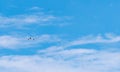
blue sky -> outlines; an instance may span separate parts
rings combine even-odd
[[[0,0],[0,72],[35,72],[119,72],[120,70],[120,35],[119,29],[120,23],[120,1],[118,0],[43,0],[7,0]]]

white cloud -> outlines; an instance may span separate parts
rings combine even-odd
[[[44,9],[37,6],[34,6],[29,9],[30,10],[42,10]]]
[[[20,41],[19,39],[14,37],[8,36],[0,36],[0,46],[3,47],[13,47],[19,45]]]
[[[89,49],[83,49],[85,48],[81,49],[73,49],[75,48],[68,50],[63,50],[59,52],[55,52],[56,54],[63,55],[72,55],[85,54],[89,54],[95,52],[95,50]]]
[[[3,48],[17,49],[20,48],[27,48],[25,47],[29,48],[27,47],[33,47],[39,45],[41,43],[47,43],[52,42],[50,43],[54,42],[58,42],[62,40],[61,39],[54,35],[49,35],[46,34],[38,36],[34,37],[31,37],[30,41],[28,36],[28,38],[26,37],[19,37],[21,36],[18,37],[7,35],[0,36],[0,47]]]
[[[10,17],[0,16],[0,20],[1,22],[0,23],[2,27],[2,25],[8,27],[6,26],[13,25],[23,25],[36,24],[40,24],[40,25],[44,23],[44,22],[48,22],[53,20],[57,18],[56,17],[51,15],[47,15],[37,14],[33,14],[29,15],[19,15]]]
[[[85,36],[75,40],[64,43],[58,46],[53,46],[46,48],[48,49],[40,50],[39,53],[49,52],[47,53],[51,52],[55,52],[66,49],[70,47],[72,47],[78,45],[80,46],[88,44],[101,44],[102,45],[103,43],[103,47],[107,44],[108,45],[112,45],[112,43],[115,44],[115,43],[119,43],[120,41],[120,36],[119,36],[112,34],[107,34],[104,36],[99,35],[95,36],[91,35]]]
[[[0,28],[7,28],[11,27],[18,28],[22,28],[26,27],[27,28],[31,28],[29,26],[33,25],[36,26],[44,26],[48,25],[46,26],[57,25],[58,26],[64,23],[65,25],[65,20],[67,20],[67,18],[63,17],[59,17],[52,15],[50,15],[42,13],[34,13],[32,14],[26,14],[13,16],[6,17],[8,16],[2,16],[1,14],[0,19]]]
[[[27,56],[4,56],[0,57],[0,72],[6,72],[4,71],[14,72],[16,71],[21,72],[21,71],[24,72],[119,72],[120,70],[119,65],[120,67],[120,60],[119,62],[120,58],[120,54],[119,52],[103,51],[96,51],[91,52],[91,49],[90,51],[91,53],[90,54],[82,54],[82,55],[79,53],[73,50],[69,51],[71,52],[74,51],[73,55],[69,54],[68,55],[64,55],[61,57],[58,52],[58,54],[53,54],[52,56],[48,57],[44,55],[44,56],[39,55]],[[89,49],[88,48],[87,53],[88,53]],[[84,52],[86,53],[86,49]],[[15,71],[13,71],[14,69]],[[82,52],[82,49],[81,50]]]
[[[49,48],[42,50],[38,51],[40,52],[35,55],[26,56],[28,55],[21,56],[17,55],[1,56],[0,59],[0,72],[8,72],[9,69],[9,72],[45,72],[119,72],[120,70],[120,53],[119,49],[113,51],[104,49],[100,50],[97,50],[97,48],[88,49],[84,48],[74,48],[68,49],[68,47],[79,44],[81,45],[83,44],[94,43],[111,43],[109,44],[116,42],[114,43],[119,42],[119,36],[117,36],[107,35],[110,37],[105,36],[105,38],[100,36],[94,37],[86,37],[82,38],[79,40],[77,41],[83,41],[84,43],[80,44],[82,43],[72,44],[76,41],[67,42],[69,43],[64,43],[64,45],[57,46],[53,46]],[[4,44],[13,45],[14,45],[14,41],[16,46],[17,45],[16,42],[19,43],[24,44],[25,41],[21,41],[21,37],[19,42],[19,38],[18,38],[11,36],[1,36],[0,39],[4,41],[4,43],[0,43],[4,45]],[[52,37],[48,35],[42,35],[36,43],[52,41],[59,41],[59,40],[60,39],[56,40],[58,38]],[[13,42],[10,44],[8,41],[8,40]],[[34,44],[33,42],[30,43]],[[29,44],[29,43],[30,42],[26,43]],[[43,41],[40,41],[41,40]]]
[[[105,44],[110,43],[115,43],[120,42],[120,36],[115,36],[112,34],[106,34],[106,36],[104,37],[100,35],[96,36],[92,36],[92,35],[84,37],[81,38],[70,43],[72,44],[69,45],[76,45],[89,44],[101,43]]]

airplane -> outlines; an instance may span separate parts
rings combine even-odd
[[[29,36],[28,40],[36,40],[34,38],[30,37]]]
[[[27,40],[36,40],[36,37],[28,33],[29,36]]]

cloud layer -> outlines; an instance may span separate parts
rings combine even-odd
[[[61,39],[54,35],[49,35],[46,34],[42,35],[33,37],[35,36],[28,36],[30,37],[24,36],[21,37],[20,35],[19,37],[10,35],[4,35],[0,36],[0,46],[1,48],[12,49],[26,48],[30,47],[34,47],[41,44],[42,43],[52,43],[61,41]]]
[[[84,52],[80,52],[78,54],[78,50],[76,53],[74,50],[69,51],[73,54],[64,53],[60,54],[61,53],[57,53],[51,56],[43,56],[39,55],[27,56],[4,56],[0,57],[0,71],[3,72],[8,72],[9,69],[9,72],[22,72],[20,71],[25,72],[119,72],[120,70],[119,65],[120,67],[120,60],[119,62],[120,58],[120,53],[118,52],[112,52],[108,51],[110,52],[104,51],[92,51],[88,49],[89,50],[84,50]],[[80,50],[82,51],[82,49]]]
[[[18,50],[26,48],[38,48],[35,54],[29,55],[30,56],[26,55],[4,55],[0,56],[0,72],[46,72],[119,72],[120,70],[120,53],[119,49],[120,37],[119,35],[110,34],[100,35],[95,36],[93,35],[84,36],[73,40],[69,40],[60,38],[61,37],[57,35],[47,34],[43,34],[35,36],[30,36],[28,37],[24,35],[24,32],[23,35],[18,35],[20,36],[10,35],[8,34],[0,35],[0,49]],[[29,28],[30,30],[34,27],[32,26],[46,26],[50,25],[51,26],[55,25],[59,26],[63,24],[64,26],[66,18],[67,19],[70,19],[67,17],[59,17],[52,15],[47,15],[43,13],[35,13],[31,14],[28,14],[12,16],[6,17],[8,16],[0,16],[0,27],[1,29],[6,28],[4,29],[14,28],[23,30],[23,28]],[[91,44],[96,45],[96,44],[101,45],[100,47],[101,49],[100,50],[96,47],[92,47],[90,46]],[[40,8],[36,7],[34,7],[29,10],[37,10]],[[41,44],[46,44],[44,45],[50,44],[50,46],[48,45],[47,47],[43,46],[43,48],[40,47],[42,47]],[[80,47],[84,45],[85,45],[89,47],[89,48],[84,47]],[[113,49],[111,50],[110,51],[110,46]],[[116,45],[114,48],[114,44]],[[17,32],[16,30],[15,34]],[[55,43],[53,44],[50,43]],[[117,46],[117,50],[116,48]]]
[[[120,55],[119,46],[117,50],[113,48],[113,50],[109,50],[108,47],[106,47],[103,49],[99,50],[96,48],[75,48],[73,46],[76,45],[93,44],[99,43],[101,44],[102,42],[102,46],[106,45],[106,43],[111,45],[113,43],[119,43],[119,36],[107,34],[105,37],[101,36],[88,36],[82,37],[76,40],[67,42],[62,44],[63,45],[59,45],[46,48],[47,49],[39,50],[36,53],[36,54],[28,56],[29,55],[9,55],[5,56],[5,55],[0,57],[0,72],[8,72],[9,69],[9,72],[46,72],[119,72],[120,70]],[[3,43],[0,43],[1,46],[7,46],[9,47],[13,45],[23,44],[27,42],[25,41],[19,41],[19,38],[8,36],[1,36],[0,39],[3,40]],[[42,39],[43,39],[42,42],[54,41],[54,39],[48,35],[44,35],[39,38]],[[41,42],[39,39],[38,42],[34,42],[36,43],[40,43]],[[7,40],[11,41],[11,43],[7,42]],[[31,44],[35,44],[32,42],[30,42]],[[69,50],[69,47],[73,47],[74,48],[70,48]],[[55,41],[57,41],[56,38]],[[17,48],[19,47],[14,47]],[[29,41],[28,43],[29,44]]]
[[[38,13],[26,14],[16,15],[10,16],[6,16],[0,15],[0,28],[10,28],[11,27],[20,28],[24,29],[22,28],[32,28],[29,26],[61,26],[65,25],[65,22],[66,24],[68,19],[69,21],[69,17],[66,16],[60,17],[50,14],[45,14],[42,12],[36,12]]]

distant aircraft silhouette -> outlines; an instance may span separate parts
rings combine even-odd
[[[34,38],[30,37],[29,36],[28,40],[36,40]]]
[[[38,39],[37,36],[32,34],[32,36],[29,32],[28,34],[29,35],[27,39],[28,40],[34,40]]]
[[[33,38],[29,37],[28,40],[31,40]]]

